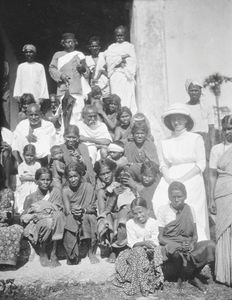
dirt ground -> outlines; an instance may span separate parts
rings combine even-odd
[[[89,262],[88,258],[83,259],[79,265],[75,266],[70,266],[66,264],[66,260],[61,260],[61,266],[56,268],[47,268],[40,266],[39,257],[35,255],[34,260],[28,262],[17,270],[5,270],[0,271],[0,299],[31,300],[35,300],[39,299],[44,300],[109,300],[131,300],[154,299],[167,300],[171,299],[178,300],[232,300],[232,289],[215,283],[211,280],[207,286],[208,290],[205,294],[186,282],[183,285],[183,290],[177,288],[176,283],[165,282],[163,291],[159,291],[155,294],[145,298],[140,295],[129,297],[124,294],[117,288],[113,286],[111,282],[114,276],[114,265],[106,262],[106,259],[100,259],[100,263],[94,265]],[[5,283],[5,290],[3,290],[2,283]]]

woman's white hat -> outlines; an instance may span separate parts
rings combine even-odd
[[[185,116],[187,120],[186,127],[186,129],[190,132],[194,125],[194,122],[190,114],[190,111],[187,105],[188,104],[179,103],[175,103],[171,105],[170,105],[168,109],[163,113],[162,118],[163,121],[165,125],[169,130],[173,131],[173,128],[171,124],[170,117],[172,115],[176,114],[180,114]]]

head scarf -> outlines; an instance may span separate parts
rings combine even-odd
[[[189,85],[190,87],[191,84],[196,85],[202,88],[203,87],[201,83],[200,82],[200,81],[193,79],[187,79],[185,83],[185,88],[188,94]]]
[[[124,152],[124,148],[119,145],[116,143],[110,143],[108,147],[108,151],[111,152],[111,151],[114,152],[120,152],[120,153]]]
[[[33,51],[35,54],[37,51],[37,50],[35,46],[31,44],[27,44],[23,46],[22,51],[23,52],[29,51]]]

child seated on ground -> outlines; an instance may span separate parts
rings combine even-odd
[[[128,164],[128,160],[127,159],[124,155],[124,144],[120,141],[115,141],[111,143],[110,144],[107,149],[107,157],[112,160],[117,164],[117,167],[122,167],[127,165]]]
[[[118,123],[118,113],[120,109],[121,105],[121,99],[116,94],[112,94],[107,98],[105,98],[104,103],[104,110],[98,112],[101,117],[103,121],[106,125],[108,129],[110,134],[111,134],[112,138],[114,138],[115,129]]]
[[[19,108],[18,119],[18,123],[23,120],[26,119],[27,119],[27,109],[30,104],[35,103],[35,100],[33,95],[29,93],[25,93],[20,97],[19,104]]]
[[[50,149],[51,155],[51,162],[50,160],[51,169],[53,177],[53,183],[52,181],[53,187],[63,188],[62,187],[62,185],[64,181],[64,173],[65,165],[63,156],[63,152],[60,145],[55,145]]]
[[[132,215],[132,218],[126,223],[127,239],[127,244],[130,248],[120,253],[120,254],[116,261],[115,268],[116,272],[113,284],[121,288],[121,291],[128,295],[138,295],[140,292],[144,297],[149,296],[150,292],[152,295],[158,289],[163,287],[164,278],[161,267],[163,261],[162,259],[162,255],[158,240],[158,222],[154,219],[149,217],[149,212],[147,208],[147,201],[144,199],[139,197],[134,199],[130,206]]]
[[[36,162],[36,150],[34,145],[30,144],[29,144],[24,147],[23,152],[24,161],[18,165],[18,180],[15,194],[16,208],[17,212],[21,214],[23,211],[24,202],[26,197],[32,193],[36,192],[37,186],[35,182],[35,174],[38,169],[42,167],[41,166],[39,162]]]
[[[68,184],[68,186],[63,189],[63,199],[65,208],[66,222],[63,242],[67,257],[67,264],[78,264],[81,258],[80,246],[87,248],[90,262],[94,264],[100,262],[96,256],[97,242],[97,220],[96,213],[95,192],[93,186],[87,182],[82,182],[83,165],[77,162],[73,162],[66,166],[65,170],[65,174]]]
[[[114,139],[115,141],[118,140],[122,141],[124,144],[128,139],[129,134],[130,136],[131,130],[131,122],[132,114],[129,108],[125,106],[123,106],[120,110],[118,114],[118,118],[119,124],[116,126],[115,131]]]

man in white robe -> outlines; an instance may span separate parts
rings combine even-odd
[[[85,57],[83,53],[74,49],[78,43],[73,33],[63,33],[61,43],[65,49],[63,51],[59,51],[55,53],[49,66],[49,73],[53,80],[57,82],[57,96],[63,96],[67,91],[75,98],[75,102],[72,109],[72,113],[70,121],[70,124],[76,124],[76,122],[80,120],[81,116],[81,112],[84,106],[84,99],[91,90],[87,80],[89,74],[87,66],[86,67]]]
[[[93,165],[94,164],[96,160],[100,159],[100,152],[102,149],[106,149],[112,140],[109,132],[106,125],[102,122],[98,120],[98,113],[96,107],[91,105],[86,105],[82,112],[83,121],[79,121],[77,124],[80,134],[80,140],[86,144],[88,148],[89,154],[92,160]]]
[[[42,64],[35,62],[36,50],[36,46],[28,44],[23,47],[23,52],[26,58],[26,62],[22,63],[18,66],[15,84],[14,89],[13,96],[17,98],[21,97],[25,93],[29,93],[33,95],[35,99],[38,104],[40,103],[40,99],[48,99],[49,97],[47,83],[44,66]]]
[[[136,63],[136,59],[134,46],[130,43],[125,40],[126,34],[126,30],[124,26],[120,26],[115,29],[115,35],[116,43],[111,44],[105,52],[105,56],[110,84],[110,90],[111,94],[117,94],[121,99],[121,106],[127,106],[131,110],[134,115],[137,111],[137,106],[135,98],[135,85]]]
[[[32,104],[28,106],[28,119],[21,121],[17,126],[13,134],[12,150],[15,157],[18,163],[21,163],[23,159],[23,151],[24,147],[28,144],[33,144],[36,149],[36,157],[40,162],[42,166],[46,166],[47,162],[48,162],[47,158],[50,153],[50,148],[55,144],[56,138],[56,131],[54,126],[52,122],[42,119],[41,116],[40,107],[36,104]]]

